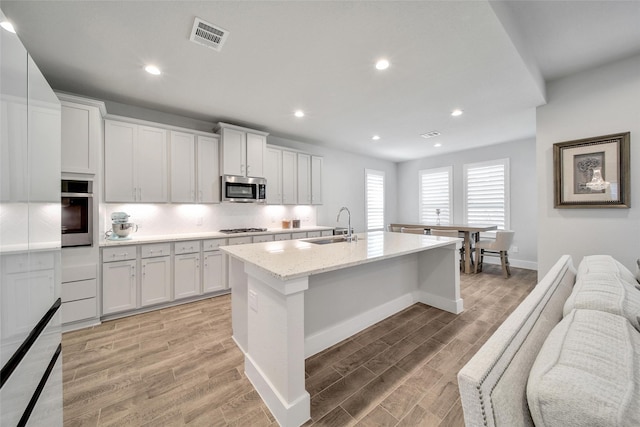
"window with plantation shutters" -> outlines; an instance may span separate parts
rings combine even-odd
[[[507,158],[493,161],[464,165],[464,221],[470,225],[495,225],[501,230],[509,229],[509,162]]]
[[[384,230],[384,182],[385,176],[383,171],[365,169],[366,217],[367,231],[371,231]]]
[[[422,224],[437,224],[439,219],[440,225],[450,225],[452,216],[452,166],[442,168],[423,170],[419,171],[419,222]]]

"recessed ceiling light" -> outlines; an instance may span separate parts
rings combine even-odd
[[[456,109],[451,112],[451,115],[455,117],[459,116],[463,114],[463,111],[459,109]]]
[[[372,135],[372,140],[376,141],[379,140],[380,140],[380,136],[378,135],[374,135],[373,137]]]
[[[160,69],[157,66],[153,65],[148,65],[145,67],[145,71],[153,75],[160,75],[161,73]]]
[[[294,112],[295,117],[296,117],[300,118],[305,116],[305,114],[302,110],[298,110]]]
[[[442,144],[441,143],[438,143],[434,144],[434,148],[435,146],[437,148],[442,146]]]
[[[375,67],[379,70],[384,70],[388,68],[390,64],[388,60],[384,59],[381,59],[377,61]]]
[[[15,34],[16,32],[14,27],[10,21],[2,21],[1,23],[0,21],[0,26],[7,31]]]

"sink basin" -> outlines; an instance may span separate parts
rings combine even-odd
[[[330,237],[322,239],[308,240],[304,240],[310,243],[322,245],[327,244],[346,242],[347,242],[346,237],[347,236],[332,236],[334,237]]]

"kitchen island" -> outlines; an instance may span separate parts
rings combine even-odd
[[[327,238],[262,243],[220,248],[232,257],[229,268],[233,270],[232,297],[233,338],[245,354],[245,372],[279,423],[284,426],[299,426],[308,420],[310,415],[310,397],[305,388],[305,359],[337,343],[416,302],[421,302],[457,314],[463,309],[459,288],[459,250],[462,239],[398,233],[373,232],[360,235],[357,241],[333,243]]]

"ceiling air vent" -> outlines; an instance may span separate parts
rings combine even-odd
[[[427,139],[441,135],[440,132],[436,131],[432,131],[419,135],[422,137],[426,139]]]
[[[194,23],[191,34],[190,40],[201,45],[208,47],[217,51],[220,51],[230,32],[222,28],[214,25],[196,17]]]

